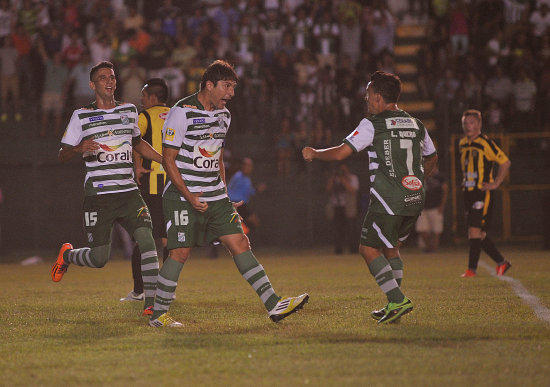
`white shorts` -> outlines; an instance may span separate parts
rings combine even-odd
[[[423,210],[417,221],[415,230],[419,233],[426,232],[432,232],[436,234],[441,234],[443,231],[443,213],[440,213],[437,208]]]

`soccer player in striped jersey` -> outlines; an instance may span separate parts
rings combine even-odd
[[[129,103],[120,103],[114,100],[116,81],[113,65],[109,62],[100,62],[90,70],[90,87],[95,93],[96,100],[92,104],[74,111],[61,141],[59,160],[65,162],[80,154],[85,161],[86,173],[84,184],[85,195],[84,202],[84,223],[90,247],[76,249],[69,243],[63,244],[51,271],[52,281],[59,282],[67,270],[69,264],[99,268],[103,267],[109,260],[111,247],[111,232],[114,222],[118,221],[136,241],[141,253],[141,270],[143,278],[145,295],[144,310],[153,305],[159,266],[155,244],[152,234],[152,221],[147,207],[141,196],[134,178],[132,154],[134,150],[147,159],[162,163],[162,156],[145,141],[141,140],[136,107]]]
[[[413,309],[413,303],[401,292],[401,283],[403,276],[403,262],[400,256],[399,247],[412,230],[424,204],[425,191],[423,186],[424,176],[429,176],[437,162],[437,154],[427,131],[420,121],[397,107],[397,103],[401,89],[400,78],[393,74],[378,71],[371,75],[371,80],[367,86],[366,100],[370,116],[362,120],[354,131],[346,137],[341,145],[325,149],[304,148],[302,152],[306,161],[317,159],[328,161],[345,159],[355,152],[367,149],[369,157],[369,166],[371,186],[371,202],[363,224],[359,251],[380,288],[387,295],[388,303],[385,308],[372,311],[371,316],[381,324],[395,321]]]
[[[475,277],[482,248],[496,263],[496,274],[501,276],[511,267],[511,263],[504,258],[496,247],[486,231],[492,205],[492,191],[496,189],[501,185],[508,173],[511,163],[507,156],[494,142],[481,132],[482,124],[482,116],[479,110],[470,109],[465,111],[462,116],[462,125],[465,136],[459,141],[459,149],[463,178],[462,186],[464,197],[464,206],[466,213],[468,229],[469,249],[469,259],[468,268],[460,277]],[[499,166],[497,177],[493,178],[493,167],[496,162]]]
[[[149,324],[154,327],[181,327],[182,324],[172,319],[168,314],[180,273],[194,246],[206,245],[217,239],[229,250],[239,271],[260,297],[271,319],[276,322],[302,308],[309,298],[307,293],[294,297],[282,298],[276,294],[262,266],[253,254],[247,237],[243,232],[239,216],[235,207],[242,203],[233,204],[228,198],[223,159],[224,142],[232,119],[226,105],[234,95],[238,78],[232,66],[224,61],[218,60],[209,65],[203,74],[198,92],[182,99],[170,110],[163,129],[163,165],[169,179],[163,194],[163,208],[167,231],[169,255],[159,273],[154,309]]]

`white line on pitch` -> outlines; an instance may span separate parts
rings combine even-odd
[[[485,262],[480,260],[479,265],[485,268],[489,273],[491,275],[499,279],[509,283],[515,293],[519,297],[529,306],[533,309],[538,318],[550,324],[550,310],[542,304],[537,296],[533,295],[524,287],[520,281],[509,276],[505,275],[501,276],[497,276],[495,273],[495,269]]]

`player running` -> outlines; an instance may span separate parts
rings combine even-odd
[[[252,253],[248,239],[243,232],[239,216],[227,194],[223,154],[225,139],[232,118],[226,104],[233,97],[238,78],[233,68],[225,61],[217,60],[208,66],[202,77],[200,91],[181,100],[170,110],[163,129],[163,165],[169,179],[163,194],[163,208],[167,231],[169,255],[159,273],[154,309],[148,325],[155,327],[182,327],[181,323],[174,320],[167,314],[184,264],[189,257],[192,247],[208,244],[217,239],[229,250],[239,271],[257,293],[273,321],[277,322],[300,309],[307,303],[309,296],[305,293],[297,297],[282,298],[276,294],[263,268]]]
[[[378,71],[371,75],[371,80],[367,86],[366,102],[371,116],[362,120],[354,131],[346,137],[341,145],[325,149],[304,148],[302,152],[305,160],[343,160],[355,152],[367,149],[369,157],[371,203],[363,223],[359,251],[380,288],[387,295],[388,303],[383,309],[372,311],[371,316],[381,324],[395,321],[413,309],[413,304],[402,292],[400,287],[403,275],[403,262],[400,257],[399,248],[402,242],[407,238],[423,208],[425,194],[423,185],[424,177],[430,174],[437,162],[437,155],[432,141],[422,123],[396,106],[401,90],[401,81],[396,75]]]
[[[86,166],[84,210],[84,223],[90,247],[76,249],[69,243],[63,244],[51,271],[52,280],[59,283],[70,264],[95,268],[102,268],[109,261],[111,246],[111,232],[114,222],[118,221],[137,242],[141,255],[141,272],[144,284],[144,311],[153,305],[159,266],[155,244],[152,234],[152,221],[147,207],[142,198],[134,178],[132,154],[134,149],[144,157],[158,163],[162,163],[162,156],[145,141],[141,139],[136,108],[133,104],[115,102],[116,81],[113,64],[109,62],[100,62],[90,70],[90,87],[95,93],[96,100],[87,107],[75,110],[61,141],[61,148],[58,156],[60,161],[65,162],[81,154]]]

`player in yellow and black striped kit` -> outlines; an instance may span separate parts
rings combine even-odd
[[[167,258],[166,241],[166,233],[162,205],[162,197],[166,176],[161,164],[143,159],[134,151],[134,160],[136,180],[139,184],[142,196],[149,209],[153,224],[153,236],[157,242],[161,238],[164,251],[163,260]],[[169,94],[169,89],[164,79],[157,78],[147,80],[142,90],[141,104],[144,109],[138,116],[138,124],[143,140],[147,141],[158,152],[162,154],[162,130],[165,120],[170,108],[166,106]],[[137,301],[143,298],[143,280],[141,274],[141,257],[138,249],[134,248],[132,259],[132,272],[134,283],[134,289],[125,297],[119,301]]]
[[[482,124],[481,112],[471,109],[464,112],[462,116],[462,125],[465,137],[460,140],[459,145],[460,162],[463,175],[462,187],[464,196],[464,206],[467,218],[469,245],[469,261],[468,268],[462,277],[475,277],[480,254],[482,248],[497,264],[496,271],[497,275],[503,275],[511,266],[510,262],[504,259],[492,241],[487,235],[486,229],[492,203],[492,191],[498,188],[508,173],[511,163],[506,155],[494,142],[481,132]],[[493,178],[492,170],[495,163],[499,165],[497,177]]]

